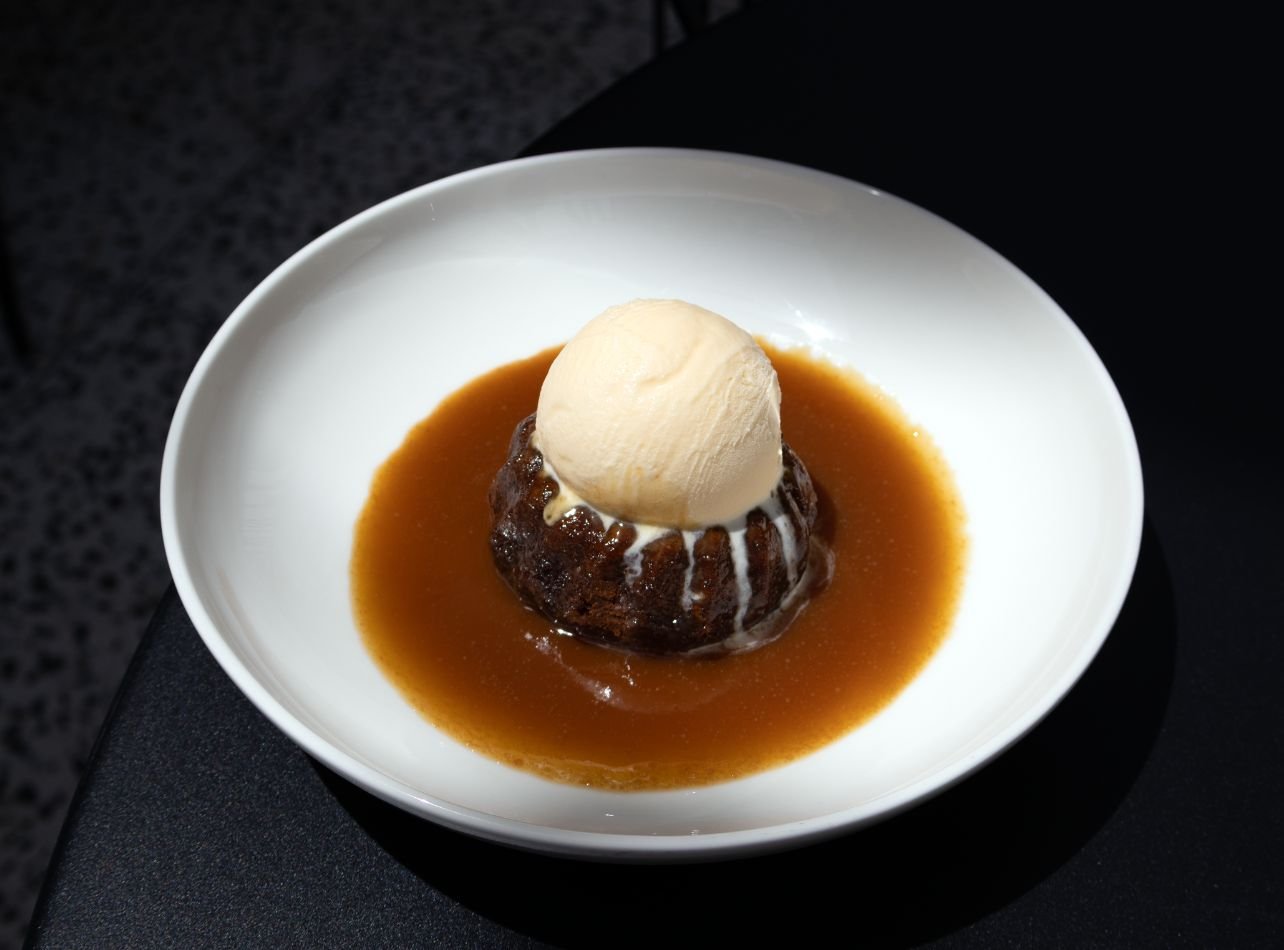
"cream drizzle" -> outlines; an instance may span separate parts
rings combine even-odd
[[[643,549],[659,537],[676,529],[634,523],[636,538],[623,555],[625,566],[625,581],[631,586],[641,574]]]
[[[684,612],[689,613],[696,602],[704,600],[704,592],[695,593],[692,589],[696,557],[695,552],[695,544],[702,532],[685,530],[682,533],[684,545],[688,559],[688,563],[685,572],[682,595],[682,608]]]
[[[696,602],[703,599],[704,594],[693,591],[696,543],[703,530],[681,530],[677,528],[631,522],[636,532],[635,538],[623,555],[626,583],[632,585],[641,574],[644,549],[653,541],[670,533],[680,533],[688,558],[683,587],[681,605],[683,611],[689,613]],[[744,629],[743,623],[752,595],[752,586],[748,574],[748,558],[746,541],[747,515],[743,515],[721,526],[727,531],[737,589],[737,607],[733,623],[734,633],[722,642],[731,649],[741,649],[755,642],[751,632]],[[564,483],[541,450],[542,475],[558,483],[558,492],[545,506],[542,517],[547,525],[554,524],[574,508],[582,507],[599,516],[605,533],[620,519],[599,509]],[[790,589],[781,608],[791,601],[800,587],[793,562],[797,541],[787,513],[774,488],[769,497],[757,506],[774,525],[780,538]],[[532,434],[531,445],[538,450],[537,432]]]
[[[737,585],[737,606],[733,626],[735,634],[744,633],[743,620],[752,596],[752,591],[748,575],[748,564],[747,547],[745,541],[745,529],[728,532],[734,575]]]
[[[760,507],[775,527],[782,543],[782,552],[787,574],[788,585],[792,587],[797,579],[794,562],[797,544],[797,539],[787,511],[774,490],[772,494]]]

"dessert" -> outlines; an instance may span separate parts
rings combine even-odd
[[[770,360],[753,338],[722,316],[682,301],[641,300],[608,309],[589,323],[556,357],[543,383],[536,412],[519,423],[489,495],[492,512],[491,549],[500,575],[524,601],[566,632],[596,643],[647,653],[729,652],[760,646],[780,633],[805,595],[825,575],[824,555],[812,541],[818,499],[805,465],[780,437],[780,386]]]
[[[555,349],[489,371],[451,394],[413,428],[377,472],[354,533],[351,579],[354,614],[371,658],[405,698],[444,734],[497,761],[556,781],[622,791],[686,788],[742,777],[796,759],[842,736],[885,708],[935,653],[950,626],[961,588],[966,548],[962,511],[947,469],[924,432],[911,424],[888,399],[854,374],[799,350],[767,348],[783,389],[782,431],[809,467],[820,502],[814,533],[832,553],[834,568],[824,588],[771,644],[708,661],[607,649],[557,632],[552,623],[523,605],[497,573],[488,541],[488,487],[506,454],[517,415],[537,404]]]

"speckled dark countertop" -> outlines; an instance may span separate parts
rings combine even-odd
[[[169,580],[157,520],[157,484],[168,420],[190,368],[219,323],[272,268],[313,237],[383,198],[459,170],[511,157],[554,122],[654,55],[653,4],[644,0],[490,0],[467,4],[417,0],[188,4],[56,0],[7,10],[0,18],[0,223],[26,336],[0,335],[0,947],[19,942],[79,773],[127,662]],[[714,4],[715,18],[735,5]]]

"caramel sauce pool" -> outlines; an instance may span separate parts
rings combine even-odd
[[[836,557],[833,579],[779,639],[751,653],[713,659],[658,658],[624,654],[560,635],[540,616],[524,608],[495,572],[489,548],[488,486],[504,459],[513,427],[532,410],[556,348],[491,372],[449,397],[381,467],[356,528],[351,573],[354,611],[369,652],[400,691],[430,722],[478,752],[553,780],[623,790],[675,788],[732,779],[789,761],[840,737],[884,707],[922,668],[949,629],[961,586],[964,555],[963,516],[948,473],[935,452],[889,402],[857,378],[799,352],[766,348],[781,378],[783,435],[807,465],[821,498],[821,531]]]

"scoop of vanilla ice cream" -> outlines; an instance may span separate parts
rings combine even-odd
[[[753,338],[731,321],[706,309],[677,300],[638,300],[608,309],[588,323],[563,349],[546,375],[536,410],[536,443],[560,482],[599,510],[620,519],[638,523],[692,529],[733,520],[768,498],[781,475],[780,389],[774,367]]]

